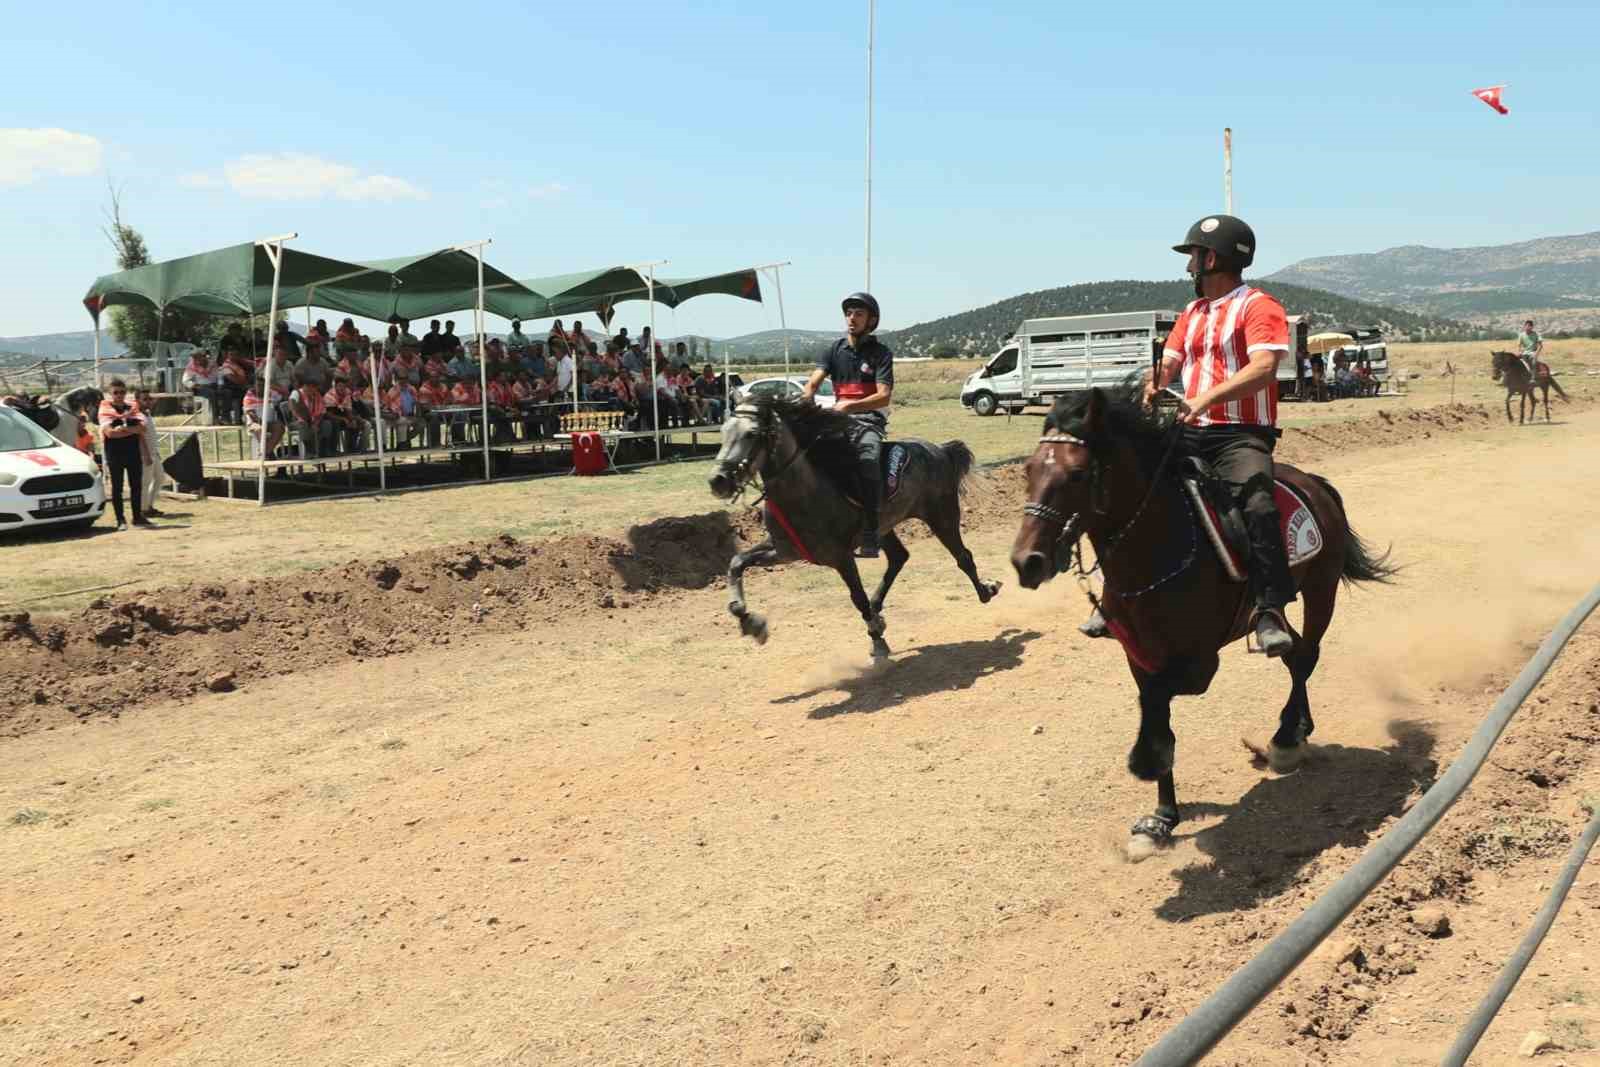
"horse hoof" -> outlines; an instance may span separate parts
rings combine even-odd
[[[995,597],[999,595],[1003,583],[997,580],[995,581],[983,583],[983,588],[979,595],[980,602],[985,604]]]
[[[1177,824],[1176,820],[1157,814],[1141,817],[1132,828],[1126,851],[1129,862],[1136,863],[1148,858],[1156,852],[1171,845],[1173,834]]]
[[[874,661],[883,661],[888,659],[891,654],[891,650],[887,643],[880,638],[876,638],[873,642],[871,652],[872,657]]]
[[[758,645],[764,645],[768,638],[768,628],[766,620],[760,615],[748,614],[740,617],[741,632],[745,635],[752,637]]]

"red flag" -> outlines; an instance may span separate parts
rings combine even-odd
[[[1502,115],[1510,113],[1501,101],[1502,91],[1506,88],[1504,84],[1472,90],[1473,95]]]

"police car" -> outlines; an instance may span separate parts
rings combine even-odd
[[[105,508],[106,494],[101,472],[93,457],[60,442],[19,411],[0,404],[0,536],[9,531],[51,525],[85,529],[99,519]]]

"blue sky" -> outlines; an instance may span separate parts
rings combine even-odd
[[[491,236],[490,260],[518,277],[667,258],[666,274],[708,273],[787,258],[783,289],[792,326],[834,328],[839,297],[862,284],[865,3],[663,5],[429,4],[392,0],[380,5],[273,4],[268,22],[250,5],[169,5],[135,17],[126,5],[7,5],[8,59],[0,121],[0,336],[87,328],[79,300],[95,276],[115,268],[101,232],[108,171],[123,191],[124,212],[162,259],[292,230],[301,248],[344,258],[381,258]],[[1594,197],[1600,154],[1592,57],[1600,6],[1580,3],[1256,5],[1208,11],[1193,4],[1000,3],[991,8],[881,0],[878,7],[873,282],[889,329],[1039,288],[1115,277],[1179,277],[1181,261],[1167,249],[1196,217],[1221,208],[1221,127],[1235,129],[1235,207],[1259,232],[1258,275],[1305,257],[1414,244],[1469,246],[1600,229]],[[715,296],[658,314],[659,331],[728,335],[778,326],[778,310]],[[1511,114],[1501,118],[1468,93],[1503,81]],[[617,321],[642,322],[644,304],[630,304]]]

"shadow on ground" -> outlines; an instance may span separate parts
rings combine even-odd
[[[1198,849],[1212,859],[1174,871],[1180,887],[1154,910],[1157,918],[1180,923],[1203,915],[1248,910],[1296,885],[1304,868],[1331,846],[1365,848],[1374,832],[1391,816],[1400,814],[1408,795],[1431,784],[1437,770],[1432,727],[1418,721],[1398,721],[1388,724],[1393,744],[1382,749],[1319,745],[1302,770],[1287,776],[1263,778],[1234,805],[1182,804],[1185,816],[1222,814],[1223,820],[1191,835]]]
[[[1043,635],[1039,631],[1010,628],[990,639],[920,646],[893,657],[888,662],[828,684],[772,700],[776,704],[799,703],[825,693],[843,690],[846,698],[808,711],[808,718],[816,720],[848,713],[873,713],[931,693],[972,688],[979,680],[1019,666],[1026,646]]]

